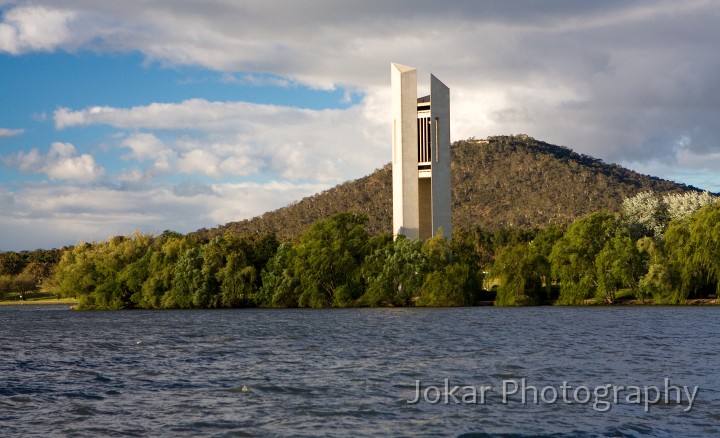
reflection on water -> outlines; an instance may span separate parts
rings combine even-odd
[[[482,437],[720,436],[720,403],[718,319],[720,308],[704,307],[391,309],[134,311],[116,312],[73,312],[60,307],[0,307],[0,324],[3,340],[0,346],[0,422],[4,436],[32,434],[50,436],[119,434],[145,436],[212,435],[408,435]],[[598,410],[596,389],[609,385],[617,387],[658,387],[661,395],[657,403],[627,401],[628,390],[601,398],[611,406]],[[664,397],[665,379],[679,387],[699,387],[691,411],[684,392],[680,401]],[[479,392],[475,401],[469,395],[473,387]],[[516,385],[515,394],[503,394]]]

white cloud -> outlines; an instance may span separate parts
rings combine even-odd
[[[211,102],[201,99],[192,99],[177,103],[158,103],[130,108],[96,107],[76,111],[66,108],[57,109],[54,120],[58,127],[105,125],[134,131],[120,144],[131,151],[123,157],[129,160],[153,161],[156,169],[165,172],[177,171],[189,174],[201,174],[216,177],[231,175],[244,176],[265,172],[291,180],[304,180],[334,183],[361,176],[390,160],[390,151],[387,145],[388,134],[385,121],[386,109],[378,110],[375,98],[369,98],[349,109],[315,110],[240,102]],[[162,140],[153,134],[136,132],[140,130],[159,130],[169,138]]]
[[[220,163],[219,167],[222,172],[229,175],[246,176],[256,172],[257,170],[257,166],[250,157],[239,155],[241,156],[232,156],[225,159]]]
[[[132,160],[136,160],[141,162],[152,161],[154,169],[159,172],[167,172],[171,170],[171,166],[170,162],[174,159],[174,152],[159,139],[154,135],[150,133],[132,133],[121,142],[121,146],[129,148],[131,152],[123,156],[124,159]]]
[[[24,129],[14,129],[0,128],[0,138],[7,137],[13,137],[21,135],[24,133]]]
[[[181,172],[190,174],[199,173],[211,176],[216,176],[219,172],[219,161],[217,157],[210,152],[200,149],[196,149],[183,154],[182,154],[178,160],[178,170]]]
[[[71,11],[41,6],[19,6],[5,12],[3,21],[0,25],[0,50],[12,54],[17,54],[29,51],[51,51],[72,41],[72,32],[70,24],[77,14]]]
[[[135,230],[151,233],[161,233],[166,228],[185,233],[205,227],[254,216],[286,205],[292,201],[317,192],[323,186],[272,181],[267,183],[216,184],[204,186],[193,183],[184,183],[177,186],[157,186],[135,191],[120,190],[102,186],[85,187],[63,184],[25,186],[22,190],[13,193],[0,185],[0,227],[3,231],[3,239],[0,243],[0,250],[16,250],[40,247],[47,248],[74,244],[82,241],[101,240],[116,235],[127,234]]]
[[[692,148],[719,150],[720,128],[716,79],[720,71],[720,53],[713,42],[720,40],[720,7],[713,1],[597,2],[518,3],[514,2],[465,2],[448,5],[430,1],[380,3],[374,2],[328,3],[312,8],[297,2],[265,2],[241,5],[219,1],[198,4],[171,1],[102,3],[79,0],[64,0],[59,10],[56,2],[37,0],[33,7],[62,14],[72,10],[72,34],[61,47],[121,51],[141,51],[150,62],[156,61],[168,66],[197,65],[224,72],[226,80],[278,85],[303,84],[322,89],[342,86],[380,102],[388,91],[388,65],[391,60],[420,67],[420,85],[427,87],[427,73],[433,72],[452,88],[454,138],[495,134],[524,133],[612,161],[647,159],[674,160],[668,146],[681,134],[691,132]],[[135,125],[162,131],[184,124],[191,129],[225,129],[231,119],[242,125],[245,116],[273,127],[271,117],[287,123],[292,110],[251,104],[209,102],[198,99],[176,104],[158,104],[126,109],[98,107],[82,111],[60,109],[54,114],[57,128],[103,123],[132,130]],[[7,11],[3,22],[10,27],[18,15],[28,15],[29,6],[18,6]],[[298,163],[300,158],[293,150],[285,161]],[[298,136],[287,147],[301,143],[311,143]],[[295,111],[300,120],[308,115]],[[170,119],[158,115],[174,113]]]
[[[33,149],[28,152],[20,151],[13,155],[2,157],[2,161],[7,165],[16,167],[25,172],[43,173],[54,180],[67,180],[85,183],[96,181],[103,175],[104,169],[96,164],[94,158],[88,154],[78,154],[74,146],[69,143],[53,142],[49,151],[45,154],[40,153],[37,149]]]
[[[153,103],[149,105],[129,108],[101,107],[92,107],[84,110],[74,111],[68,108],[60,108],[54,112],[55,125],[59,129],[76,126],[85,126],[103,124],[126,129],[139,129],[176,130],[181,129],[215,131],[243,124],[248,120],[259,120],[271,121],[279,117],[288,116],[303,117],[313,111],[280,106],[259,104],[244,102],[211,102],[200,98],[186,100],[179,103]]]

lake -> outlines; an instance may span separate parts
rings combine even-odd
[[[77,312],[54,306],[0,306],[0,427],[3,436],[317,436],[612,437],[691,437],[720,436],[720,307],[577,307],[404,309],[229,310]]]

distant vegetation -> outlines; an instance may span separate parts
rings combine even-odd
[[[621,291],[640,302],[683,303],[689,298],[704,298],[717,293],[720,280],[720,205],[713,197],[694,193],[662,197],[653,209],[638,209],[638,202],[649,199],[645,193],[626,200],[623,214],[596,212],[577,220],[565,229],[554,225],[543,230],[519,230],[489,233],[481,230],[459,231],[451,242],[440,236],[423,241],[399,238],[394,242],[389,234],[369,235],[364,216],[345,212],[315,223],[293,243],[279,243],[273,235],[252,238],[228,234],[204,242],[169,232],[157,237],[138,234],[95,244],[79,245],[64,253],[55,273],[61,294],[78,297],[81,308],[96,309],[157,308],[409,306],[464,306],[494,299],[496,305],[615,303]],[[689,207],[677,210],[675,216],[664,214],[673,202]],[[648,218],[658,219],[657,228],[646,227]]]
[[[499,280],[496,303],[502,305],[527,305],[556,300],[557,304],[614,303],[622,291],[641,303],[650,300],[656,303],[679,304],[690,298],[707,298],[720,292],[720,205],[716,198],[706,193],[692,192],[661,197],[645,191],[624,201],[622,214],[596,212],[575,221],[563,232],[553,227],[544,230],[529,239],[512,243],[500,249],[492,268],[493,276]]]
[[[52,287],[53,270],[61,258],[62,250],[56,249],[47,250],[39,249],[34,251],[11,252],[0,252],[0,300],[11,299],[24,299],[25,295],[35,293],[45,286]]]
[[[0,299],[28,295],[41,288],[77,298],[82,309],[265,307],[428,306],[453,306],[479,304],[513,305],[610,303],[630,299],[640,302],[679,303],[716,294],[720,283],[720,235],[715,224],[720,223],[720,206],[715,197],[692,188],[646,176],[522,136],[491,138],[487,144],[470,140],[454,144],[454,233],[451,242],[441,237],[420,241],[401,238],[393,241],[390,235],[390,177],[388,168],[258,218],[185,235],[168,231],[158,236],[135,234],[58,250],[0,253]]]

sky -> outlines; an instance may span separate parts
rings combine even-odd
[[[187,232],[256,216],[368,173],[390,161],[390,62],[417,67],[420,96],[428,93],[431,72],[451,88],[451,140],[524,134],[648,174],[720,192],[720,2],[713,0],[602,1],[368,1],[106,0],[0,0],[0,251],[58,247],[133,233]]]

